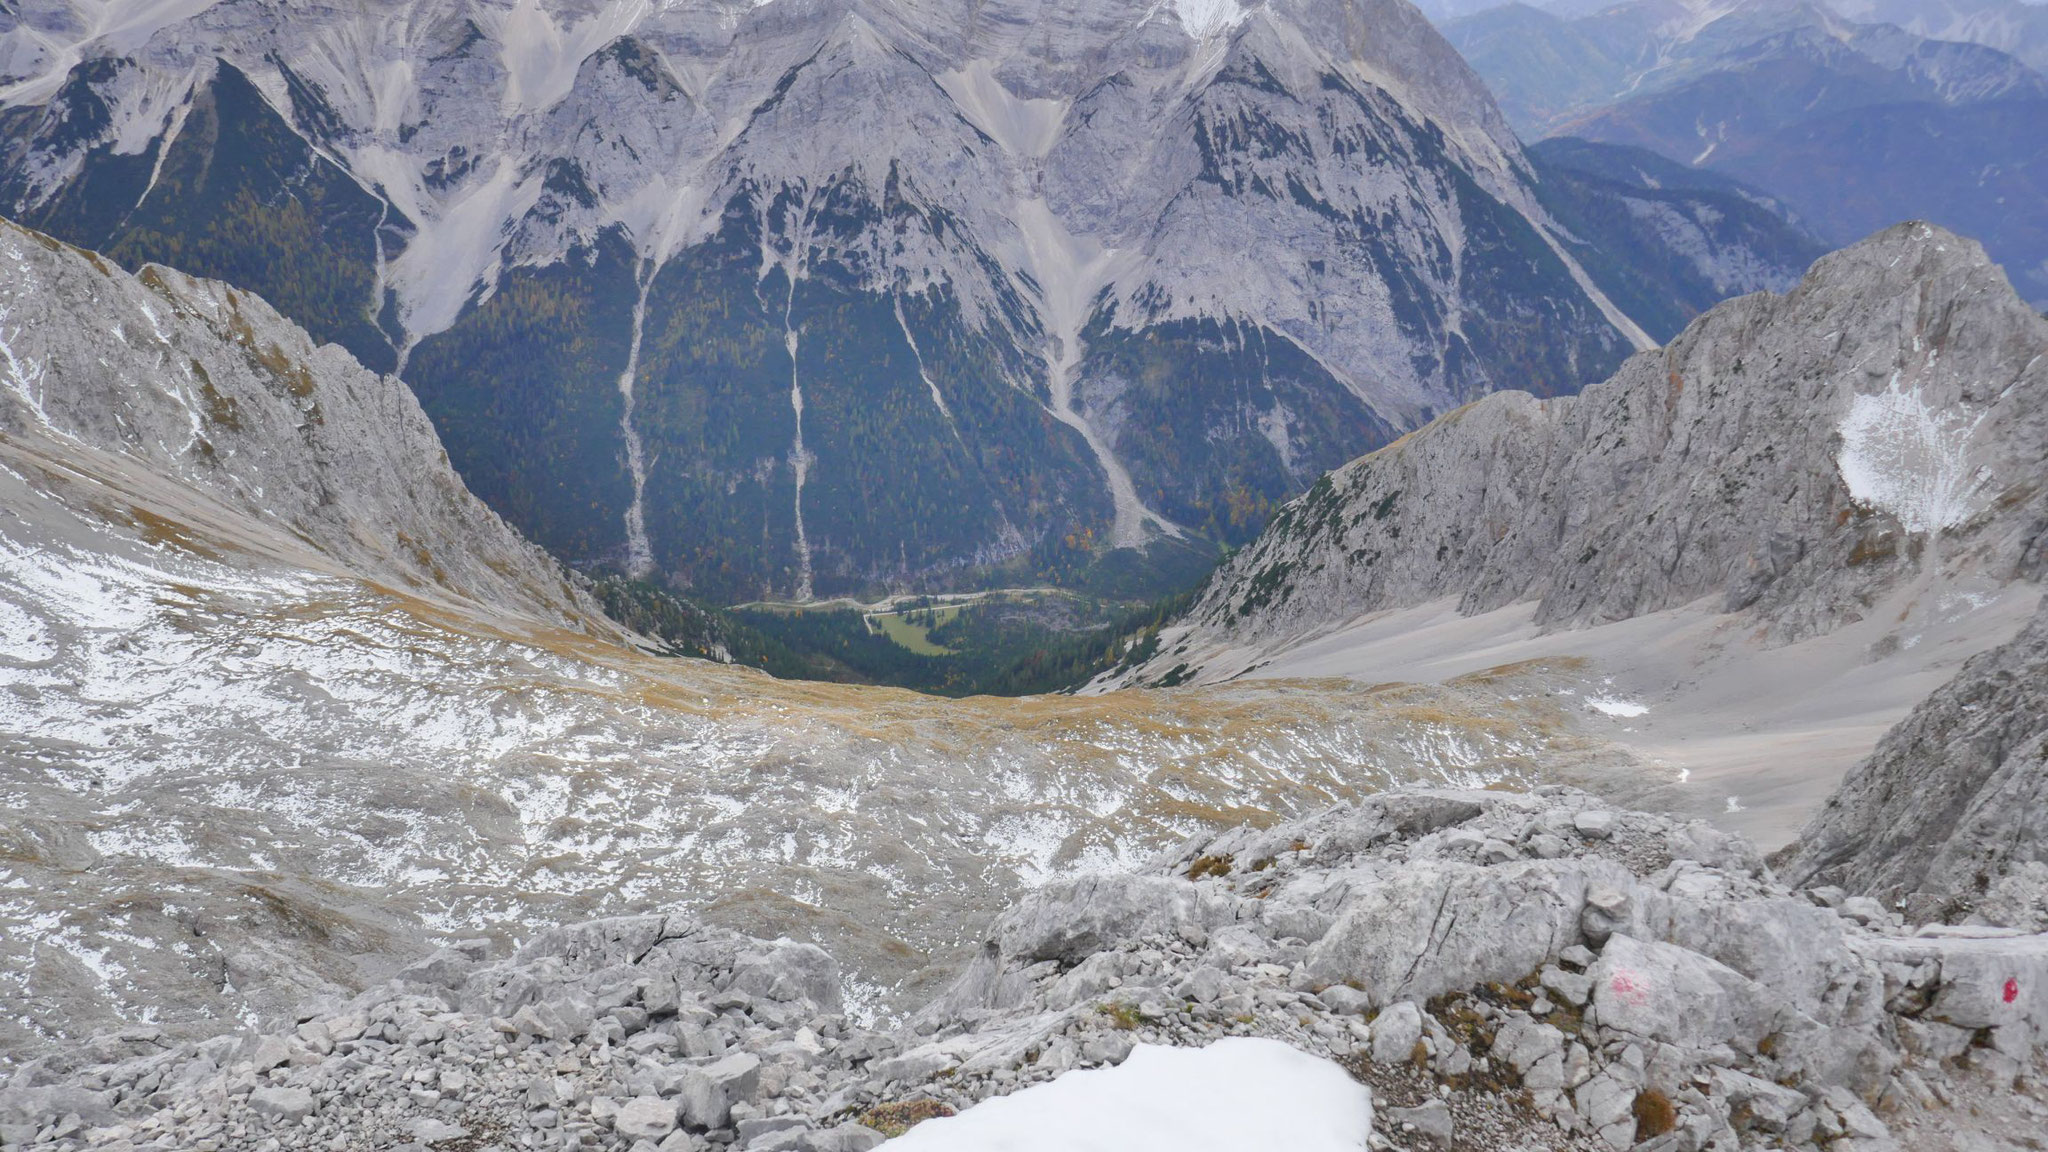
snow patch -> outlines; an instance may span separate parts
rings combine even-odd
[[[1197,40],[1204,40],[1228,33],[1242,23],[1249,15],[1249,11],[1234,0],[1171,0],[1170,6],[1185,31]]]
[[[1588,708],[1611,717],[1624,718],[1640,717],[1650,711],[1647,706],[1637,702],[1608,697],[1587,698],[1585,703]]]
[[[1069,1072],[1048,1083],[981,1103],[956,1116],[925,1121],[894,1142],[900,1152],[1235,1152],[1258,1148],[1288,1149],[1292,1152],[1356,1152],[1366,1146],[1372,1123],[1371,1094],[1333,1062],[1264,1038],[1225,1038],[1203,1049],[1139,1045],[1121,1066]]]
[[[1855,396],[1838,430],[1843,442],[1837,458],[1838,469],[1854,501],[1894,516],[1909,533],[1931,533],[1961,524],[1975,512],[1976,498],[1991,478],[1988,470],[1970,466],[1969,441],[1981,417],[1934,409],[1913,389],[1903,387],[1896,372],[1884,392]]]

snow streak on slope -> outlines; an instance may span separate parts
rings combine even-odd
[[[652,548],[646,531],[644,498],[646,471],[642,442],[633,424],[636,376],[638,371],[648,296],[657,268],[651,261],[643,261],[639,274],[639,287],[632,317],[630,342],[627,362],[617,384],[622,397],[621,431],[632,488],[632,497],[626,514],[627,570],[631,576],[644,577],[652,570]]]
[[[785,344],[791,367],[790,403],[793,415],[794,433],[789,459],[793,480],[793,506],[795,542],[798,570],[795,600],[806,603],[814,597],[812,558],[804,519],[803,496],[811,459],[805,447],[803,429],[804,406],[798,359],[799,335],[792,318],[795,284],[792,279],[790,293],[790,309],[785,311]]]

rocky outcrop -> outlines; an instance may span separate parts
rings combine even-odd
[[[2027,628],[2011,642],[1976,657],[1887,735],[1870,758],[1855,768],[1823,809],[1806,826],[1787,874],[1803,882],[1834,885],[1906,910],[1908,917],[2011,926],[2048,932],[2048,604]]]
[[[100,1037],[86,1053],[20,1068],[0,1091],[0,1138],[27,1147],[383,1148],[408,1139],[422,1145],[842,1152],[872,1148],[885,1133],[1084,1068],[1121,1062],[1139,1043],[1200,1046],[1226,1036],[1263,1036],[1339,1062],[1374,1091],[1374,1149],[1539,1148],[1560,1152],[1989,1147],[2048,1122],[2048,936],[1913,928],[1872,901],[1785,889],[1739,839],[1551,788],[1536,793],[1403,791],[1274,826],[1195,839],[1141,873],[1052,883],[1000,918],[955,987],[901,1027],[866,1026],[842,1011],[833,961],[813,946],[738,937],[675,915],[604,920],[548,931],[501,960],[480,942],[447,948],[350,1001],[305,1007],[284,1030],[165,1045],[143,1029]]]
[[[1367,612],[1454,595],[1466,614],[1534,600],[1536,623],[1553,629],[1615,621],[1708,598],[1758,624],[1780,643],[1825,633],[1868,612],[1879,597],[1914,580],[1934,582],[1964,574],[1999,582],[2040,578],[2048,553],[2048,321],[2021,301],[1978,245],[1925,224],[1903,224],[1820,260],[1790,294],[1744,296],[1713,309],[1662,350],[1636,355],[1615,377],[1574,397],[1543,401],[1513,393],[1486,398],[1323,478],[1218,574],[1180,626],[1161,633],[1157,655],[1126,682],[1228,676],[1258,657]]]
[[[457,599],[610,638],[624,638],[555,563],[472,496],[452,470],[420,405],[398,379],[367,371],[339,346],[318,344],[260,299],[229,285],[150,265],[132,276],[98,256],[0,220],[0,454],[31,475],[77,472],[128,490],[131,504],[110,514],[171,541],[236,521],[269,529],[239,532],[241,549],[342,572],[418,595]]]

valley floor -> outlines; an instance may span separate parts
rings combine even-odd
[[[1583,728],[1635,752],[1637,761],[1609,760],[1571,782],[1633,806],[1703,819],[1749,836],[1766,852],[1786,845],[1853,764],[1868,754],[1887,730],[1976,653],[2017,634],[2043,597],[2038,585],[1957,584],[1930,593],[1910,587],[1872,609],[1863,621],[1797,644],[1771,645],[1709,601],[1587,629],[1547,632],[1533,624],[1534,602],[1462,617],[1452,597],[1409,609],[1373,613],[1270,656],[1239,650],[1209,654],[1198,682],[1336,678],[1365,683],[1442,683],[1489,669],[1541,660],[1553,668],[1554,692],[1579,695]]]

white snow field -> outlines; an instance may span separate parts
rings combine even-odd
[[[982,1103],[954,1117],[925,1121],[890,1145],[900,1152],[1252,1152],[1259,1149],[1285,1149],[1289,1152],[1356,1152],[1367,1147],[1372,1120],[1371,1092],[1334,1063],[1266,1038],[1227,1038],[1200,1049],[1138,1045],[1122,1065],[1066,1073],[1053,1081]]]

